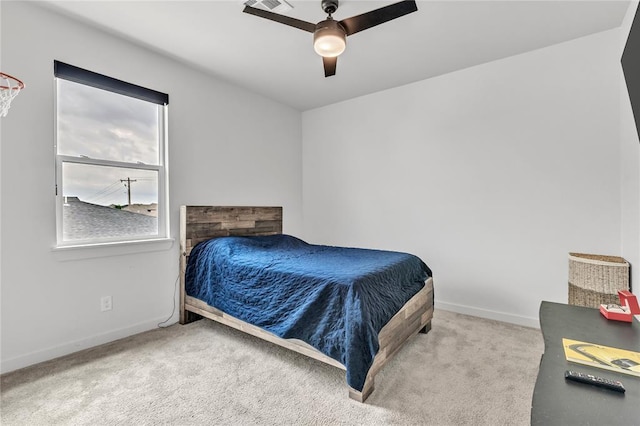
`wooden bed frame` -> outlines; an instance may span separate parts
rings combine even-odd
[[[186,295],[185,288],[185,271],[190,252],[197,243],[213,238],[227,236],[270,235],[282,233],[282,207],[228,207],[206,206],[181,206],[180,211],[180,323],[185,324],[205,317],[265,340],[342,369],[346,370],[345,366],[302,341],[294,339],[283,339],[263,329],[240,320],[221,311],[196,298]],[[379,334],[380,348],[369,371],[362,392],[350,388],[349,397],[363,403],[374,390],[374,377],[384,365],[402,346],[406,341],[419,332],[427,333],[430,329],[433,312],[433,280],[429,277],[424,288],[405,304],[401,309],[382,329]]]

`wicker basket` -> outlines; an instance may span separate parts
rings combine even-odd
[[[602,304],[619,304],[618,290],[629,290],[629,263],[624,259],[620,257],[578,253],[569,253],[569,285],[568,294],[569,304],[597,308]]]

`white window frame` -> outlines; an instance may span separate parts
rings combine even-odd
[[[60,78],[94,87],[105,88],[100,86],[62,77],[55,75],[55,123],[56,128],[54,149],[55,161],[56,222],[56,249],[126,244],[131,243],[151,242],[156,240],[165,241],[170,240],[169,228],[168,165],[168,131],[167,126],[168,120],[168,95],[166,95],[167,103],[163,104],[154,101],[158,106],[158,164],[150,164],[126,162],[91,158],[84,156],[73,156],[58,154],[58,117],[57,102],[59,87],[58,82]],[[152,171],[157,171],[158,187],[158,205],[157,209],[158,231],[157,235],[142,235],[126,237],[112,237],[65,241],[63,237],[63,209],[65,201],[62,189],[64,183],[62,169],[64,164],[80,164]],[[55,61],[56,71],[59,64],[84,72],[95,75],[99,78],[109,79],[119,82],[118,80]],[[115,90],[104,89],[123,96],[130,96],[145,100],[137,96]],[[134,85],[129,85],[135,89],[149,90]],[[130,83],[120,82],[126,85]]]

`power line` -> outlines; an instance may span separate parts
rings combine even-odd
[[[90,195],[86,196],[85,201],[92,203],[98,203],[99,201],[109,197],[119,192],[121,188],[119,186],[122,182],[127,189],[128,198],[129,206],[131,203],[131,183],[141,181],[155,181],[158,179],[151,177],[144,177],[141,176],[137,177],[129,177],[126,179],[121,179],[114,181],[107,186],[97,191]]]
[[[101,200],[121,191],[121,187],[117,187],[113,189],[108,193],[106,193],[100,196],[101,197],[94,198],[92,202],[96,203],[100,200]]]
[[[88,201],[95,198],[96,199],[102,198],[102,197],[106,192],[113,193],[108,191],[110,191],[115,187],[119,185],[121,183],[117,180],[116,180],[108,186],[103,188],[92,194],[87,197],[87,201]]]

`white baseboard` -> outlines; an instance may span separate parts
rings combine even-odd
[[[8,359],[3,359],[0,364],[0,373],[5,373],[46,361],[130,336],[136,334],[157,328],[158,324],[165,321],[167,317],[163,317],[141,323],[71,342]],[[435,308],[467,315],[475,316],[534,328],[540,328],[538,319],[478,308],[435,300]],[[178,321],[173,318],[167,324],[172,324]]]
[[[13,358],[1,360],[0,367],[0,373],[3,374],[39,363],[103,344],[157,328],[159,323],[166,325],[174,324],[178,320],[173,318],[165,324],[164,321],[168,318],[164,317],[147,321],[130,326],[82,339],[66,343],[45,349],[36,351]]]
[[[537,318],[526,317],[502,312],[489,310],[457,304],[440,301],[436,299],[434,304],[436,309],[439,309],[452,312],[485,318],[509,323],[534,328],[540,328],[539,319]]]

